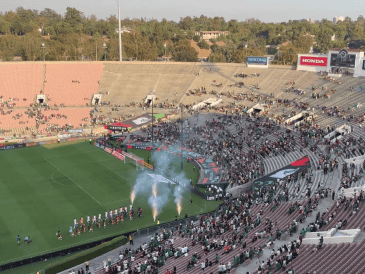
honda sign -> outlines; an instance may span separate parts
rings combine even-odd
[[[327,57],[317,57],[301,56],[300,59],[300,65],[307,66],[319,66],[326,67],[327,65]]]

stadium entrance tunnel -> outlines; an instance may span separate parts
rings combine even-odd
[[[252,113],[254,114],[258,114],[265,110],[266,106],[265,104],[260,104],[260,103],[255,105],[247,111],[248,114]]]
[[[147,95],[146,99],[145,100],[145,105],[146,103],[147,107],[150,107],[152,103],[154,103],[156,99],[156,96],[154,95]]]
[[[40,105],[46,103],[47,101],[47,96],[44,94],[40,94],[36,95],[36,103]]]
[[[287,125],[295,125],[295,126],[300,124],[304,122],[310,121],[313,119],[314,115],[314,113],[306,111],[304,111],[286,120],[285,123]]]
[[[94,94],[92,100],[91,104],[94,106],[99,105],[101,101],[102,97],[102,95],[100,94]]]

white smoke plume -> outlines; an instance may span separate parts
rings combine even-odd
[[[176,185],[172,187],[173,189],[174,202],[177,204],[183,202],[183,196],[184,192],[188,191],[188,187],[190,183],[190,180],[186,178],[186,175],[184,171],[180,170],[180,163],[176,156],[169,153],[153,151],[152,154],[152,158],[154,162],[155,171],[153,172],[150,170],[146,169],[142,172],[138,174],[134,188],[135,193],[136,197],[141,194],[150,195],[148,202],[152,209],[157,209],[159,215],[163,210],[164,206],[169,202],[170,197],[171,187],[165,182],[159,182],[148,174],[155,173],[160,174],[176,184]],[[156,184],[158,192],[157,198],[152,195],[152,188],[153,184]],[[174,161],[179,163],[179,168],[175,169],[173,166]]]

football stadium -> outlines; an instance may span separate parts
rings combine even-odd
[[[29,59],[30,43],[12,59],[1,45],[11,34],[0,35],[0,126],[0,271],[5,274],[22,273],[172,274],[189,273],[219,273],[358,274],[365,273],[365,206],[364,202],[365,136],[364,118],[365,90],[365,58],[363,49],[347,46],[322,49],[321,53],[301,49],[292,54],[291,64],[280,61],[288,44],[279,47],[279,54],[271,56],[255,51],[257,44],[235,49],[246,56],[232,61],[217,59],[219,47],[226,51],[231,37],[228,30],[196,31],[198,43],[185,37],[184,58],[191,54],[196,58],[183,61],[178,57],[179,41],[160,42],[162,61],[140,58],[129,54],[128,59],[107,57],[106,52],[113,43],[105,44],[103,55],[85,56],[86,44],[81,45],[73,61],[57,59],[44,43],[51,42],[60,30],[47,35],[41,30],[44,41],[37,58]],[[123,27],[127,51],[131,28]],[[116,46],[122,32],[120,26],[117,33],[110,34]],[[210,50],[203,48],[205,42]]]

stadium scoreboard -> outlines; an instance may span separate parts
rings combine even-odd
[[[349,54],[344,48],[337,53],[332,53],[330,63],[331,67],[340,67],[351,68],[355,68],[356,55],[354,54]]]

